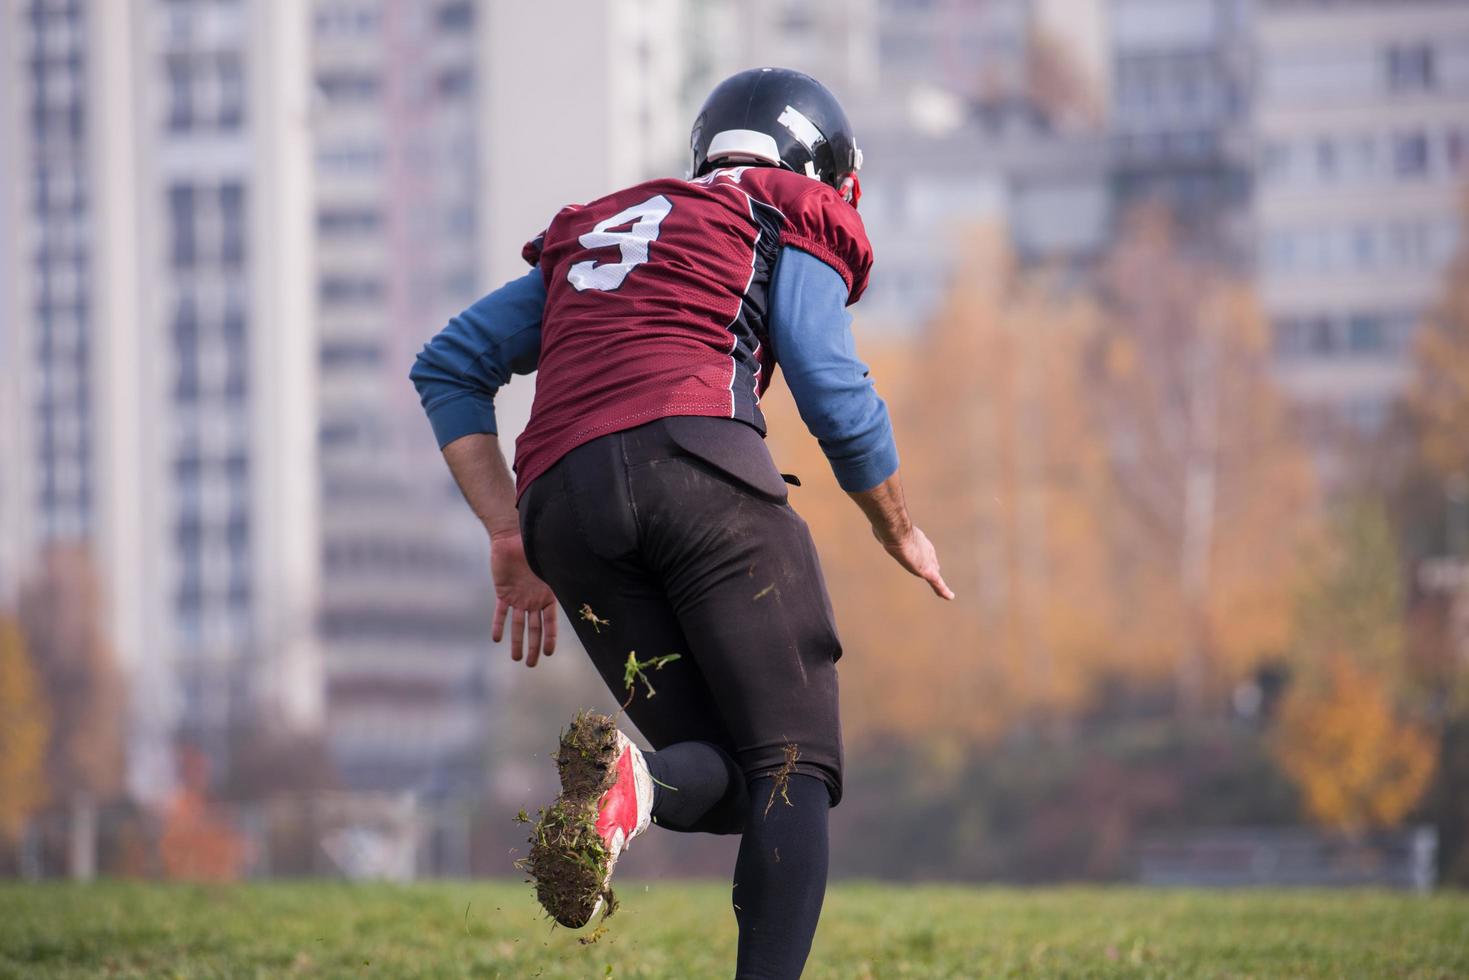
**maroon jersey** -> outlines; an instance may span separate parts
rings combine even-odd
[[[858,213],[829,186],[791,171],[762,167],[722,169],[692,181],[657,178],[586,204],[562,208],[542,235],[525,246],[524,258],[540,267],[547,287],[535,397],[529,424],[517,442],[515,466],[521,491],[569,451],[595,438],[671,415],[737,418],[765,432],[759,401],[772,378],[775,362],[766,339],[767,292],[780,248],[788,244],[822,259],[843,277],[853,304],[865,288],[873,256]]]

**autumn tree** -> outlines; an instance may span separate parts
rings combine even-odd
[[[1309,458],[1292,437],[1285,407],[1271,380],[1267,323],[1253,293],[1206,257],[1192,253],[1165,210],[1145,209],[1134,214],[1101,271],[1105,319],[1095,357],[1093,394],[1111,470],[1115,504],[1108,521],[1113,544],[1112,583],[1138,621],[1130,640],[1140,661],[1171,669],[1179,714],[1194,715],[1210,692],[1248,672],[1262,658],[1280,652],[1288,642],[1294,567],[1316,510]]]
[[[1419,801],[1430,784],[1435,768],[1436,743],[1426,729],[1400,716],[1382,680],[1345,655],[1335,655],[1322,666],[1323,676],[1317,684],[1293,689],[1282,704],[1277,729],[1276,755],[1300,790],[1309,816],[1316,822],[1352,834],[1397,825]]]
[[[1414,492],[1402,495],[1406,503],[1397,514],[1413,557],[1447,559],[1437,563],[1443,570],[1457,570],[1457,580],[1440,581],[1429,594],[1417,593],[1410,613],[1416,626],[1414,649],[1420,684],[1437,702],[1443,722],[1438,753],[1439,772],[1432,807],[1439,830],[1445,879],[1461,884],[1469,882],[1469,191],[1467,187],[1462,201],[1460,247],[1444,271],[1441,292],[1417,330],[1410,381],[1402,403],[1413,452],[1403,484]]]
[[[1281,706],[1272,737],[1276,758],[1300,791],[1308,814],[1314,821],[1350,833],[1396,825],[1422,798],[1434,774],[1437,747],[1432,728],[1410,710],[1401,562],[1388,513],[1378,502],[1357,500],[1343,503],[1309,558],[1299,595],[1289,662],[1291,685]]]
[[[977,230],[967,241],[950,291],[927,331],[906,357],[879,351],[872,374],[892,407],[911,510],[935,542],[958,602],[935,605],[897,569],[881,562],[799,426],[772,401],[772,441],[783,466],[809,474],[794,498],[819,540],[846,646],[858,654],[844,663],[844,689],[859,736],[862,724],[893,734],[989,739],[1014,730],[1063,725],[1087,709],[1108,680],[1176,687],[1179,712],[1193,712],[1210,691],[1222,690],[1289,645],[1296,557],[1315,516],[1309,459],[1291,439],[1283,408],[1270,383],[1264,321],[1250,293],[1207,262],[1184,255],[1165,216],[1144,215],[1117,245],[1095,290],[1047,272],[1017,267],[1001,229]]]
[[[1082,365],[1095,320],[1084,296],[1065,294],[1049,278],[1028,276],[1016,267],[998,228],[970,235],[953,289],[923,339],[909,350],[874,346],[858,327],[859,344],[892,411],[912,513],[937,544],[946,576],[960,598],[939,604],[877,550],[859,515],[826,473],[826,464],[778,393],[768,400],[773,445],[782,468],[799,470],[806,484],[792,496],[819,541],[846,647],[854,653],[843,664],[844,695],[854,738],[880,733],[919,737],[938,771],[963,758],[956,745],[1067,716],[1084,702],[1118,632],[1103,597],[1106,574],[1100,511],[1087,506],[1105,493],[1102,449],[1089,432]]]
[[[22,588],[21,616],[36,666],[41,676],[54,719],[45,762],[54,800],[69,807],[73,833],[71,851],[72,874],[88,878],[95,863],[95,807],[122,791],[125,694],[104,630],[104,595],[86,550],[76,546],[54,546],[42,555],[37,574]]]
[[[206,756],[199,749],[183,748],[178,758],[179,786],[165,808],[159,850],[165,874],[169,879],[224,882],[237,880],[243,872],[247,855],[246,841],[209,797],[209,764]]]
[[[13,618],[0,616],[0,843],[10,846],[19,840],[31,815],[45,803],[47,796],[45,762],[47,741],[50,729],[50,716],[41,680],[34,667],[19,625]]]

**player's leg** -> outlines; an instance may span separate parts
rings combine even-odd
[[[653,820],[663,828],[687,832],[737,833],[744,822],[747,808],[744,776],[729,754],[733,745],[706,683],[688,653],[689,645],[669,603],[631,551],[630,518],[606,485],[617,471],[616,457],[594,444],[578,450],[533,485],[521,500],[526,548],[534,569],[555,590],[592,662],[631,720],[656,751],[645,757],[654,782]],[[654,664],[673,654],[678,658],[628,671],[630,653],[642,664]]]
[[[839,649],[810,535],[788,507],[747,520],[764,544],[755,555],[741,555],[739,561],[753,560],[754,574],[738,585],[678,596],[680,619],[688,633],[708,638],[695,646],[701,669],[712,688],[721,692],[721,709],[749,788],[749,807],[731,895],[740,926],[738,978],[795,978],[801,974],[817,927],[828,876],[828,810],[840,799],[842,758],[835,659]],[[759,602],[771,604],[738,620],[740,603],[755,606],[754,597],[775,585]],[[747,518],[736,518],[737,531]],[[734,630],[722,625],[740,621]]]
[[[814,936],[826,883],[828,809],[840,798],[842,757],[835,662],[841,651],[815,550],[805,523],[783,502],[760,497],[726,475],[689,459],[657,459],[656,447],[646,446],[630,468],[643,538],[642,552],[672,600],[698,670],[713,692],[751,794],[732,898],[740,923],[740,977],[798,977]]]
[[[742,837],[731,896],[739,926],[737,980],[798,977],[804,966],[821,912],[827,878],[829,793],[823,781],[797,772],[782,783],[767,775],[751,782],[752,810]],[[765,802],[774,797],[776,803],[767,807]]]

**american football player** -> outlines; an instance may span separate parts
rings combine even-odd
[[[692,125],[690,178],[654,179],[560,211],[523,250],[531,270],[468,307],[425,346],[411,374],[451,472],[490,535],[497,642],[509,621],[511,657],[532,666],[556,647],[556,604],[565,609],[586,652],[652,750],[642,751],[606,716],[587,712],[572,720],[556,756],[563,792],[540,814],[526,866],[548,913],[565,926],[582,927],[608,896],[612,870],[624,848],[653,824],[672,831],[743,835],[734,872],[739,977],[797,977],[809,953],[827,882],[827,813],[841,798],[843,763],[836,666],[842,651],[814,544],[765,445],[761,398],[779,368],[807,425],[888,555],[950,600],[933,546],[907,514],[889,415],[855,350],[847,307],[862,297],[874,258],[858,212],[862,156],[843,108],[821,83],[797,71],[763,68],[738,73],[715,87]],[[493,400],[512,375],[534,372],[538,378],[530,421],[516,443],[514,480],[498,445]]]

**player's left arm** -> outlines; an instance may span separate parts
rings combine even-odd
[[[528,567],[520,535],[514,481],[498,441],[494,404],[495,393],[516,374],[531,374],[538,364],[545,285],[539,268],[487,295],[452,320],[421,351],[410,374],[449,468],[470,506],[491,539],[491,565],[497,599],[492,635],[498,643],[509,615],[512,660],[522,660],[522,644],[528,634],[527,666],[534,666],[540,655],[552,655],[556,640],[556,608],[553,593]]]
[[[790,244],[780,252],[773,278],[768,325],[771,343],[801,417],[821,446],[839,483],[864,513],[881,545],[902,567],[928,583],[937,596],[952,600],[953,594],[943,579],[934,547],[909,515],[899,474],[899,457],[886,405],[878,395],[866,365],[858,358],[845,304],[852,298],[847,278],[821,258]]]

